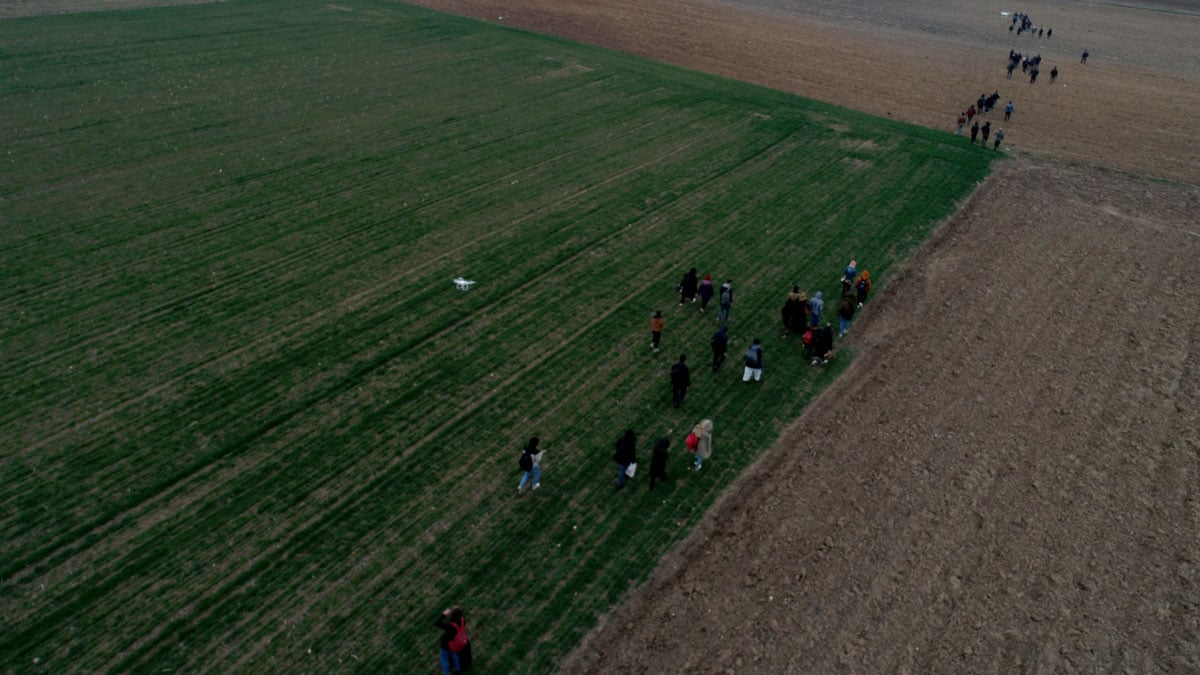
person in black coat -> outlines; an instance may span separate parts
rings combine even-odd
[[[727,325],[721,325],[715,332],[710,341],[713,354],[713,371],[716,372],[724,361],[726,357],[728,344]]]
[[[684,276],[678,287],[680,294],[679,306],[683,306],[687,302],[695,303],[699,282],[696,268],[692,267]]]
[[[686,355],[680,355],[678,362],[672,365],[670,373],[673,407],[678,408],[686,396],[687,391],[690,386],[690,373],[686,361]]]
[[[623,436],[617,441],[613,459],[620,467],[620,472],[618,477],[617,486],[618,490],[623,489],[627,476],[627,472],[629,465],[636,463],[636,437],[635,432],[631,429],[627,429]]]
[[[443,675],[450,675],[468,670],[472,662],[471,644],[466,633],[466,623],[462,609],[456,606],[443,611],[434,624],[443,632],[439,640],[440,653],[439,658]],[[456,652],[453,642],[461,631],[467,643]]]
[[[826,364],[833,354],[833,330],[826,324],[815,330],[813,338],[812,351],[813,358],[812,365]]]
[[[661,437],[655,444],[651,461],[649,474],[650,478],[649,489],[654,489],[656,480],[661,481],[667,480],[666,470],[668,461],[670,440],[665,437]]]

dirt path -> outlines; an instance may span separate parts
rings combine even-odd
[[[852,330],[858,360],[723,499],[694,537],[661,565],[654,579],[597,630],[564,667],[564,672],[926,672],[1186,670],[1200,669],[1200,378],[1200,232],[1182,215],[1200,208],[1200,190],[1149,184],[1123,175],[1044,162],[1005,162]],[[1011,209],[1013,195],[1025,195],[1024,208]]]

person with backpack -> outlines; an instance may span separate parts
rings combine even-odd
[[[703,314],[707,306],[715,294],[711,274],[706,274],[698,287],[698,292],[701,302],[700,310]]]
[[[713,373],[717,372],[727,356],[728,338],[727,333],[728,329],[728,325],[721,325],[715,332],[711,338],[710,343],[713,354]]]
[[[666,437],[661,437],[656,442],[653,452],[650,466],[649,477],[649,489],[654,489],[656,481],[666,481],[667,477],[666,470],[669,457],[669,450],[670,440]]]
[[[694,470],[700,470],[704,461],[711,456],[713,423],[711,419],[704,419],[695,425],[688,437],[686,443],[690,451],[694,452]]]
[[[731,309],[733,298],[732,280],[730,279],[721,286],[718,298],[719,304],[719,309],[717,319],[718,322],[726,322],[730,320],[731,316]]]
[[[869,271],[864,270],[859,276],[855,283],[855,289],[859,308],[862,308],[871,290],[871,281],[869,275]]]
[[[522,493],[528,481],[532,476],[532,490],[540,488],[540,478],[541,470],[540,463],[544,455],[544,450],[539,448],[539,438],[535,436],[528,441],[519,458],[519,467],[523,472],[518,488],[518,493]]]
[[[813,335],[812,352],[812,365],[825,365],[833,356],[833,332],[830,325],[826,324],[815,330]]]
[[[613,461],[621,467],[617,483],[617,490],[623,489],[627,477],[630,477],[630,469],[631,465],[636,471],[636,435],[632,429],[627,429],[623,436],[616,441]]]
[[[678,408],[686,396],[687,391],[690,386],[690,372],[686,363],[686,355],[681,354],[678,361],[671,366],[670,373],[673,407]]]
[[[755,338],[750,346],[744,356],[745,367],[743,377],[743,382],[749,382],[752,376],[756,382],[761,380],[762,371],[764,362],[763,350],[759,339]]]
[[[843,296],[844,295],[853,289],[853,284],[857,274],[857,265],[856,260],[851,260],[847,267],[844,270],[841,280]]]
[[[806,296],[800,291],[798,286],[793,286],[792,292],[788,294],[781,312],[783,327],[783,339],[792,331],[798,332],[803,330],[807,320],[806,303]]]
[[[651,347],[654,352],[658,352],[662,332],[665,326],[665,320],[662,315],[662,311],[656,310],[652,316],[650,324],[652,336],[652,340]]]
[[[857,305],[857,299],[852,290],[842,296],[838,309],[839,321],[839,328],[838,337],[841,338],[848,333],[852,319],[855,313]]]
[[[817,291],[814,296],[814,297],[809,300],[809,307],[811,319],[811,326],[817,327],[824,307],[823,293],[821,291]]]
[[[687,272],[678,286],[678,290],[680,294],[679,306],[683,306],[687,302],[695,303],[698,286],[697,270],[693,267]]]
[[[467,632],[466,621],[461,607],[455,606],[443,611],[434,625],[441,630],[439,658],[443,675],[450,675],[463,672],[469,669],[472,659],[470,638]]]

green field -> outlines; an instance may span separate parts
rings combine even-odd
[[[437,634],[431,623],[443,606],[461,602],[471,617],[479,672],[545,672],[691,528],[721,492],[844,366],[813,370],[801,358],[799,341],[779,339],[779,307],[792,283],[834,295],[841,266],[855,256],[881,284],[986,173],[992,155],[950,136],[616,53],[382,1],[249,0],[245,2],[0,21],[0,350],[0,485],[0,669],[26,671],[435,672]],[[690,265],[736,281],[730,362],[715,376],[706,369],[713,318],[675,305],[675,284]],[[672,430],[673,480],[651,493],[643,474],[617,494],[611,444],[627,426],[638,430],[643,464],[655,437]],[[536,432],[548,450],[541,491],[517,496],[517,451]],[[716,420],[714,457],[700,474],[688,474],[682,438],[701,416]],[[692,356],[695,385],[680,411],[670,408],[666,369],[681,351]],[[740,383],[740,353],[755,335],[765,339],[766,373],[758,386]],[[650,353],[648,319],[653,308],[667,312],[663,352]],[[479,282],[465,294],[450,283],[461,274]]]

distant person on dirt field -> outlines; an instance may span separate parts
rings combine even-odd
[[[839,324],[839,329],[838,338],[843,337],[849,330],[851,321],[855,313],[857,305],[857,296],[852,292],[848,292],[842,296],[838,306]]]
[[[722,325],[716,331],[710,339],[710,343],[713,354],[713,372],[717,372],[727,356],[728,338],[727,334],[728,326]]]
[[[871,290],[871,282],[868,270],[864,270],[856,280],[855,287],[856,295],[859,308],[862,308]]]
[[[976,102],[976,107],[977,111],[983,113],[987,112],[987,106],[986,99],[985,95],[981,94],[978,98]]]
[[[615,445],[615,451],[612,458],[615,463],[619,465],[620,469],[617,484],[617,489],[620,490],[624,487],[628,474],[630,466],[636,464],[636,437],[635,433],[632,429],[628,429],[621,438],[619,438]]]
[[[714,289],[711,274],[706,274],[699,284],[698,291],[701,302],[700,312],[704,313],[707,306],[711,300],[714,294]]]
[[[439,659],[443,675],[450,675],[463,672],[469,669],[472,659],[471,646],[462,609],[456,606],[444,610],[435,622],[435,626],[443,632],[439,640]]]
[[[811,317],[811,326],[817,326],[824,307],[823,294],[821,291],[817,291],[813,297],[809,301],[809,313]]]
[[[709,419],[703,419],[693,428],[691,434],[697,438],[694,450],[694,470],[700,470],[704,461],[708,459],[711,455],[712,449],[712,440],[713,422]]]
[[[1056,81],[1058,74],[1058,70],[1055,65],[1050,72],[1051,80],[1052,85]]]
[[[755,338],[750,346],[744,356],[745,367],[743,377],[743,382],[749,382],[752,376],[756,383],[761,380],[762,372],[764,365],[764,361],[763,350],[759,339]]]
[[[1015,62],[1010,62],[1006,68],[1007,75],[1005,76],[1009,79],[1011,79],[1013,71],[1015,70],[1016,64]]]
[[[1005,110],[1004,121],[1009,121],[1012,113],[1014,110],[1014,105],[1011,100],[1005,105]]]
[[[964,126],[966,122],[966,118],[964,113],[960,113],[957,119],[957,124],[956,135],[961,136],[963,131]]]
[[[1035,83],[1037,78],[1039,74],[1039,70],[1037,67],[1033,67],[1030,73],[1030,83],[1031,85]]]
[[[974,105],[970,105],[966,112],[967,121],[970,122],[974,117],[976,113],[976,109],[975,109]]]
[[[1046,37],[1048,39],[1052,37],[1052,29],[1047,29]]]
[[[731,317],[731,309],[733,298],[732,280],[731,279],[721,286],[718,297],[719,309],[717,319],[718,322],[730,321]]]
[[[973,144],[976,142],[980,128],[978,121],[976,121],[971,128],[971,143]]]
[[[662,311],[656,310],[652,315],[650,324],[652,336],[652,340],[651,347],[654,352],[658,352],[662,333],[665,326],[665,320],[662,315]]]
[[[990,121],[985,123],[981,129],[982,146],[986,147],[989,139],[991,129]]]
[[[540,486],[541,463],[545,451],[539,448],[539,438],[535,436],[529,440],[524,448],[519,460],[519,467],[523,472],[518,488],[518,493],[522,493],[531,476],[533,481],[532,489],[536,491]]]
[[[819,328],[815,329],[813,337],[812,352],[813,358],[812,365],[825,365],[833,356],[833,330],[828,324],[824,324]]]
[[[994,151],[998,151],[1005,134],[1003,128],[997,130],[994,141]]]
[[[652,455],[649,472],[649,489],[654,489],[656,481],[667,481],[667,476],[666,472],[669,456],[669,450],[670,440],[666,437],[661,437],[656,442]]]
[[[687,302],[695,303],[698,286],[697,270],[693,267],[684,276],[678,287],[680,294],[679,306],[683,306]]]
[[[1085,64],[1086,63],[1089,56],[1089,54],[1087,50],[1085,50],[1082,54],[1080,64]]]
[[[690,386],[690,373],[686,361],[686,355],[680,355],[678,362],[672,365],[670,372],[670,377],[672,392],[673,407],[678,408],[686,396],[687,391]]]

